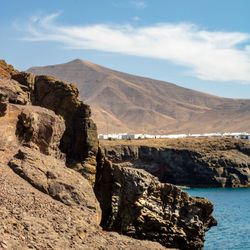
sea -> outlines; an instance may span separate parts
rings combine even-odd
[[[191,196],[205,197],[214,203],[214,217],[218,220],[218,225],[212,228],[206,233],[205,250],[250,250],[250,188],[205,188],[207,189],[199,188],[191,188],[186,190]]]

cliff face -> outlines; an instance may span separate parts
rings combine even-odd
[[[179,185],[184,185],[194,187],[246,187],[250,186],[250,142],[241,140],[231,139],[214,139],[216,138],[204,139],[181,139],[169,140],[147,141],[138,141],[137,143],[129,142],[122,142],[119,146],[119,142],[103,142],[103,146],[107,157],[114,162],[126,161],[131,167],[140,168],[144,169],[157,177],[163,182],[167,182]]]
[[[78,170],[88,179],[94,184],[95,176],[96,160],[95,160],[98,149],[97,131],[96,126],[92,120],[90,119],[91,113],[90,107],[79,100],[78,97],[79,93],[77,88],[72,84],[68,84],[64,82],[48,76],[36,76],[32,74],[23,72],[16,72],[12,74],[12,78],[19,82],[28,93],[28,98],[27,103],[31,103],[32,105],[44,107],[53,111],[64,119],[66,128],[64,133],[60,142],[60,150],[66,155],[67,165]]]
[[[35,84],[33,94],[33,101],[34,105],[38,105],[54,111],[58,115],[62,116],[65,121],[66,129],[63,135],[60,146],[61,151],[66,154],[67,161],[67,165],[78,170],[93,183],[95,179],[96,160],[95,160],[98,149],[97,131],[96,126],[90,118],[91,112],[90,107],[79,100],[78,97],[79,93],[77,88],[72,84],[68,84],[51,77],[43,76],[37,76],[35,79]]]
[[[166,247],[172,247],[185,250],[202,249],[204,241],[205,233],[211,227],[217,224],[214,218],[211,216],[213,209],[212,203],[205,199],[201,198],[193,198],[173,185],[160,183],[158,179],[149,174],[145,171],[128,167],[124,164],[116,164],[106,161],[103,166],[98,168],[95,190],[102,209],[102,219],[101,224],[104,229],[115,231],[139,239],[147,239],[159,242]]]
[[[31,74],[16,71],[10,66],[1,61],[0,82],[0,158],[1,171],[0,178],[0,248],[15,249],[20,248],[63,249],[166,249],[159,244],[148,241],[140,241],[111,232],[103,231],[99,224],[108,230],[116,231],[140,239],[158,241],[163,245],[169,247],[177,247],[181,249],[200,249],[203,244],[205,231],[216,223],[212,216],[212,204],[205,199],[192,198],[172,185],[162,184],[146,172],[141,171],[115,165],[106,160],[98,146],[96,131],[96,126],[90,118],[90,107],[78,100],[78,91],[74,86],[47,76],[35,76]],[[95,194],[92,188],[95,179]]]

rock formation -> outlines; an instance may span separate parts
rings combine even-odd
[[[161,183],[154,177],[142,170],[127,167],[121,164],[113,164],[110,162],[106,162],[105,166],[98,171],[97,180],[95,190],[103,212],[101,225],[106,229],[116,231],[133,237],[139,239],[147,239],[158,242],[167,247],[172,247],[189,250],[194,249],[201,249],[203,245],[205,233],[211,226],[216,225],[216,221],[211,216],[213,209],[213,205],[208,200],[201,198],[190,198],[187,193],[182,191],[174,185]]]
[[[96,163],[95,158],[98,148],[97,131],[96,126],[90,118],[91,112],[90,107],[79,100],[78,97],[79,93],[77,88],[73,84],[69,84],[59,81],[52,77],[44,76],[37,76],[35,79],[35,85],[33,93],[33,104],[41,106],[53,110],[58,115],[62,116],[65,121],[66,129],[61,141],[60,147],[61,151],[65,153],[67,158],[67,164],[81,172],[81,173],[93,183],[94,183]]]
[[[205,231],[216,223],[212,216],[213,205],[205,199],[197,198],[192,198],[171,184],[162,184],[148,173],[130,168],[113,165],[106,160],[98,146],[96,127],[90,117],[90,107],[78,100],[78,91],[74,86],[47,76],[35,76],[28,73],[18,72],[1,60],[0,67],[0,143],[0,248],[7,249],[115,249],[167,249],[164,247],[173,247],[183,249],[202,249]],[[95,194],[91,185],[95,182]],[[110,230],[133,237],[123,236]],[[100,222],[103,227],[106,231],[101,230]],[[96,195],[100,203],[97,202]]]
[[[137,143],[129,142],[103,142],[103,146],[107,157],[114,162],[126,161],[131,167],[142,168],[159,178],[163,182],[168,182],[174,184],[195,187],[250,187],[250,142],[236,139],[225,138],[197,139],[186,138],[188,139],[161,140],[149,141],[137,141]]]

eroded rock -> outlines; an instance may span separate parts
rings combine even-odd
[[[204,241],[205,232],[212,226],[216,225],[216,220],[212,217],[213,207],[212,203],[206,199],[190,197],[187,193],[182,191],[174,185],[161,183],[154,177],[143,170],[127,167],[123,164],[113,164],[108,161],[104,161],[104,164],[98,168],[95,190],[96,194],[101,206],[103,214],[101,225],[107,230],[111,230],[140,239],[145,239],[159,242],[166,247],[172,247],[180,249],[202,249]]]
[[[91,164],[95,169],[96,165],[95,160],[98,148],[97,130],[95,124],[90,118],[91,112],[90,107],[79,100],[78,97],[79,93],[77,88],[72,84],[67,84],[52,77],[44,76],[38,76],[35,78],[34,97],[34,104],[53,110],[56,114],[60,115],[65,119],[66,129],[61,141],[60,149],[66,154],[68,166],[78,169],[82,172],[85,172],[85,164]],[[95,173],[91,174],[86,170],[86,177],[93,182],[95,178]]]
[[[47,194],[53,198],[69,206],[76,206],[84,210],[88,210],[89,218],[90,219],[96,218],[97,224],[99,223],[101,213],[92,188],[86,179],[82,178],[80,174],[75,171],[65,167],[63,162],[52,157],[43,155],[37,151],[27,148],[23,148],[10,160],[9,165],[13,170],[16,173],[29,182],[33,186],[39,190]]]
[[[21,85],[16,81],[11,79],[0,79],[0,89],[1,93],[3,93],[8,96],[9,102],[11,103],[23,105],[30,103],[30,98],[29,93],[23,90]]]
[[[17,69],[16,71],[13,66],[9,64],[6,63],[5,60],[1,60],[0,58],[0,79],[10,79],[12,74],[17,73]]]
[[[195,187],[250,187],[250,142],[246,141],[227,138],[223,138],[193,139],[184,139],[149,141],[141,141],[121,144],[120,146],[119,142],[106,142],[102,145],[104,148],[104,154],[111,160],[118,163],[124,161],[129,162],[133,167],[143,169],[156,176],[163,182],[168,182],[174,184]]]
[[[8,97],[5,93],[1,93],[0,91],[0,117],[5,115],[7,111]]]
[[[60,117],[54,114],[54,112],[40,107],[33,107],[29,106],[22,109],[24,110],[18,115],[18,120],[16,130],[16,134],[19,140],[22,144],[31,148],[33,147],[37,148],[38,147],[41,152],[48,155],[52,155],[59,158],[63,155],[59,149],[59,145],[63,134],[65,130],[64,120]]]

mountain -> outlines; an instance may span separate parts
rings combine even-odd
[[[80,98],[85,102],[91,105],[93,114],[93,118],[97,125],[99,133],[124,132],[163,133],[190,133],[249,131],[250,117],[250,100],[223,98],[181,87],[171,83],[128,74],[120,72],[97,65],[87,61],[77,59],[68,63],[41,67],[32,67],[27,71],[37,74],[44,74],[54,76],[62,80],[76,83],[80,93]]]

